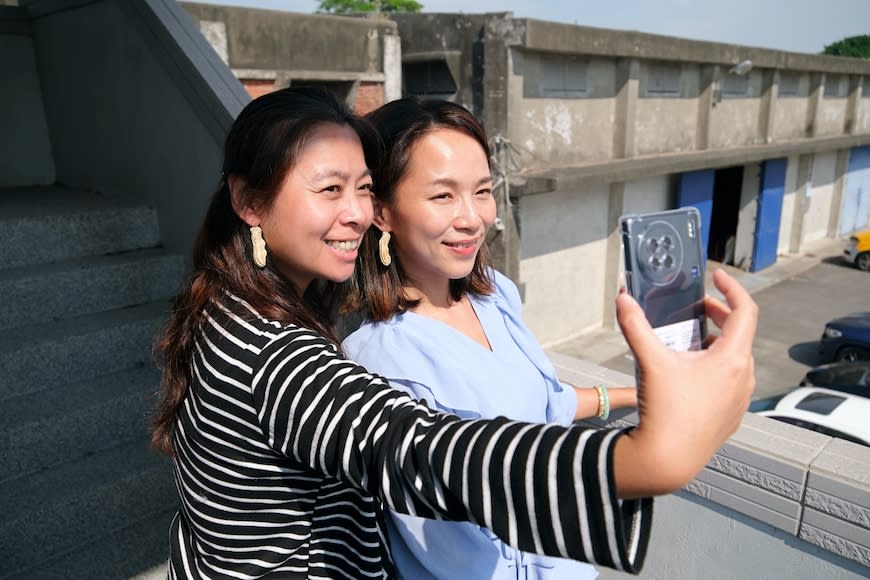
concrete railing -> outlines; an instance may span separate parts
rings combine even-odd
[[[656,501],[652,540],[642,578],[742,578],[866,578],[870,572],[870,451],[865,447],[748,413],[738,431],[731,437],[696,480],[679,493]],[[577,384],[634,384],[633,377],[560,353],[548,352],[561,377]],[[636,414],[630,413],[614,419],[613,425],[636,425]],[[601,580],[631,576],[602,569]]]

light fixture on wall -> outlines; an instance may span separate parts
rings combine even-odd
[[[728,72],[731,74],[741,76],[748,74],[752,70],[753,66],[752,60],[748,59],[744,59],[731,68]]]
[[[753,68],[753,63],[751,59],[745,59],[740,61],[728,70],[728,74],[738,76],[746,76]],[[718,78],[715,82],[716,87],[713,94],[712,107],[715,107],[722,99],[722,92]]]

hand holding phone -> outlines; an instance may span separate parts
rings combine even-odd
[[[707,346],[707,331],[704,295],[705,260],[701,244],[699,211],[692,207],[652,213],[623,215],[619,220],[624,252],[626,284],[628,291],[641,306],[655,332],[668,347],[678,351],[699,350]]]

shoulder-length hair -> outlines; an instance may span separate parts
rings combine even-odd
[[[374,194],[378,199],[388,204],[393,202],[397,186],[406,175],[414,145],[427,134],[438,129],[452,129],[470,136],[483,148],[489,165],[490,151],[485,130],[470,112],[460,105],[442,100],[421,100],[415,97],[408,97],[385,104],[366,117],[374,126],[381,138],[384,149],[381,161],[373,170]],[[369,318],[376,321],[382,321],[419,304],[419,300],[410,299],[403,290],[406,277],[399,258],[394,255],[391,266],[383,266],[379,259],[378,241],[382,233],[374,224],[365,234],[361,246],[358,266],[346,290],[346,295],[342,309],[346,312],[363,309]],[[494,290],[490,273],[491,263],[488,247],[484,242],[477,255],[471,273],[464,278],[451,280],[449,286],[451,297],[458,301],[466,292],[489,294]]]
[[[264,269],[253,265],[250,227],[234,212],[228,180],[230,175],[239,175],[245,183],[239,199],[242,205],[262,208],[266,212],[272,207],[288,172],[294,167],[309,135],[318,125],[335,124],[351,127],[359,137],[369,166],[376,165],[380,149],[378,136],[369,123],[354,114],[325,89],[306,87],[279,90],[253,100],[243,109],[231,127],[225,143],[222,176],[206,212],[193,247],[193,270],[185,287],[175,301],[173,312],[156,344],[163,372],[158,401],[152,421],[152,444],[162,452],[172,455],[172,432],[176,417],[192,382],[191,365],[196,337],[208,312],[224,301],[226,291],[243,299],[262,316],[312,329],[337,344],[337,338],[332,318],[336,299],[335,284],[327,283],[315,290],[297,287],[281,274],[269,258]]]

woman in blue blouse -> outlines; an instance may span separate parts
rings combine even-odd
[[[376,231],[371,229],[363,246],[352,302],[366,311],[367,321],[344,341],[343,348],[349,356],[436,409],[468,418],[507,417],[524,421],[569,424],[576,419],[597,415],[605,418],[610,409],[636,405],[636,391],[633,387],[581,389],[561,383],[544,352],[522,320],[520,299],[514,283],[490,267],[484,238],[496,215],[487,139],[481,126],[465,108],[449,102],[405,99],[388,104],[369,115],[385,142],[386,154],[374,174]],[[484,578],[503,579],[596,578],[596,568],[584,563],[530,554],[511,548],[486,529],[473,524],[438,521],[391,513],[388,529],[399,576],[406,578]]]

